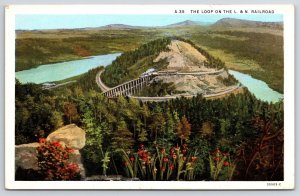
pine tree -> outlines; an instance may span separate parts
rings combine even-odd
[[[176,137],[175,131],[175,127],[178,122],[176,118],[178,117],[176,112],[175,112],[172,114],[169,109],[168,109],[166,113],[166,118],[165,116],[166,122],[166,123],[164,135],[164,142],[167,143],[168,146],[171,146],[173,142]]]
[[[133,136],[132,138],[133,134],[128,130],[125,120],[124,122],[124,119],[120,119],[119,123],[117,126],[117,130],[113,133],[112,144],[112,149],[117,152],[118,151],[123,150],[127,150],[131,148],[134,143]]]

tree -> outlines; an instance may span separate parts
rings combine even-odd
[[[165,131],[163,135],[164,143],[165,141],[167,145],[170,146],[172,145],[176,137],[175,131],[175,127],[178,123],[178,116],[177,112],[171,113],[170,109],[168,109],[165,115],[166,116],[165,118],[166,120]]]
[[[63,126],[63,119],[61,113],[57,111],[54,111],[52,114],[51,119],[50,117],[50,122],[53,127],[54,130],[58,129],[59,127]]]
[[[69,123],[71,124],[72,122],[77,120],[79,116],[78,115],[77,109],[74,103],[72,103],[68,102],[64,104],[64,113],[67,118]]]
[[[164,131],[165,124],[165,120],[162,109],[159,105],[156,105],[153,112],[151,116],[151,120],[152,122],[149,126],[149,127],[151,131],[151,136],[153,137],[154,135],[154,141],[157,141],[158,137],[158,134]]]
[[[201,135],[209,138],[213,135],[213,129],[214,125],[209,121],[206,121],[202,123],[201,130]]]
[[[133,136],[132,138],[133,134],[128,130],[125,120],[124,122],[124,119],[120,119],[119,123],[117,126],[117,130],[113,133],[112,144],[112,149],[116,152],[117,152],[121,150],[125,150],[125,151],[130,149],[134,143]]]
[[[178,122],[177,127],[176,129],[178,138],[180,138],[181,142],[182,145],[183,141],[183,140],[188,141],[189,137],[191,133],[191,125],[188,121],[185,115],[184,115],[181,119],[179,123]]]

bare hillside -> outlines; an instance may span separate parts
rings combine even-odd
[[[169,50],[169,51],[165,52],[161,52],[158,56],[153,62],[157,62],[163,59],[166,59],[168,63],[168,69],[169,69],[188,72],[201,71],[209,71],[214,70],[204,66],[204,61],[207,59],[200,52],[188,43],[182,41],[176,40],[172,40],[170,45],[168,46]]]
[[[175,70],[179,73],[187,73],[184,75],[179,75],[181,74],[173,75],[159,76],[155,77],[152,83],[160,82],[165,83],[172,84],[172,88],[175,89],[173,94],[186,94],[191,95],[200,93],[201,94],[205,94],[216,93],[225,90],[228,86],[235,85],[236,81],[230,76],[226,70],[219,72],[219,70],[215,68],[210,68],[205,66],[206,57],[190,44],[182,41],[176,40],[172,40],[170,45],[168,47],[170,51],[164,51],[159,54],[154,61],[154,63],[164,59],[168,62],[167,68],[163,71],[170,70]],[[216,72],[216,74],[212,74],[196,75],[199,73],[204,73],[206,72],[212,73]]]

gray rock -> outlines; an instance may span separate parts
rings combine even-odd
[[[20,167],[23,169],[31,169],[38,170],[37,154],[37,150],[36,149],[39,145],[39,143],[30,143],[28,144],[16,145],[15,148],[15,168],[16,170],[19,166]]]

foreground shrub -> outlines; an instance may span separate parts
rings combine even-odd
[[[80,169],[78,165],[78,164],[69,162],[70,155],[74,150],[70,148],[62,146],[60,142],[54,141],[50,142],[43,138],[42,137],[39,141],[40,145],[37,149],[38,153],[38,165],[40,170],[40,174],[44,177],[45,180],[79,180],[80,178],[80,172],[79,174]]]

